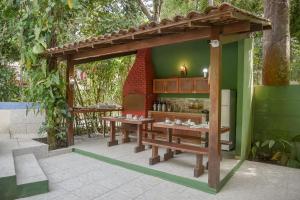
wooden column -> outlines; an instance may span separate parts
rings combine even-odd
[[[220,181],[220,159],[221,155],[220,144],[220,112],[221,96],[220,98],[221,90],[221,75],[222,54],[221,56],[222,51],[222,47],[220,41],[219,44],[213,47],[213,45],[210,46],[210,104],[209,125],[210,123],[209,130],[209,142],[208,149],[209,147],[208,160],[209,160],[208,167],[208,185],[213,188],[217,189],[218,185]],[[213,27],[211,35],[211,40],[219,40],[219,36],[220,30],[218,27]]]
[[[71,115],[71,119],[67,120],[67,141],[69,146],[72,145],[74,145],[74,126],[73,121],[74,113],[73,115],[74,97],[74,84],[70,84],[70,80],[71,78],[75,78],[74,75],[74,64],[70,56],[67,60],[66,79],[66,99],[69,111],[70,111]]]

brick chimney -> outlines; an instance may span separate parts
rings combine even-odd
[[[153,101],[155,100],[155,96],[153,93],[152,85],[153,85],[154,72],[152,64],[151,49],[143,49],[137,51],[136,58],[134,64],[129,72],[123,87],[123,107],[124,109],[123,114],[143,115],[145,117],[147,117],[147,111],[152,108]]]

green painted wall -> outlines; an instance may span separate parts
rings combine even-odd
[[[277,87],[273,86],[256,86],[254,96],[254,126],[253,130],[254,136],[253,140],[280,139],[290,140],[297,135],[300,135],[300,85],[292,85],[290,86],[283,86]],[[300,142],[297,142],[295,151],[297,160],[300,160]]]
[[[251,145],[252,129],[252,109],[253,101],[252,103],[253,91],[253,66],[252,59],[253,61],[252,48],[252,39],[246,39],[238,41],[238,65],[237,88],[237,108],[236,131],[236,154],[242,158],[240,159],[244,159],[248,156]]]
[[[161,78],[180,77],[180,66],[185,65],[187,68],[188,72],[187,76],[190,77],[203,76],[202,69],[209,67],[210,55],[210,50],[208,41],[204,40],[197,41],[193,41],[182,43],[157,47],[152,49],[152,60],[154,67],[155,74],[156,78]],[[236,42],[229,44],[223,46],[222,57],[222,71],[223,69],[222,78],[222,89],[237,89],[237,71],[238,43]],[[172,94],[162,95],[163,96],[186,97],[207,97],[207,95],[191,94],[190,95],[184,94],[178,94],[176,95]]]
[[[272,138],[276,139],[280,138],[288,140],[297,135],[300,135],[300,85],[292,85],[290,86],[273,87],[271,86],[256,86],[254,96],[254,130],[253,128],[254,136],[254,140],[263,140]],[[300,161],[300,147],[299,145],[298,154],[298,158]]]

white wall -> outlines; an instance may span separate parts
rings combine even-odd
[[[38,114],[34,113],[32,109],[28,111],[26,115],[26,109],[0,109],[0,133],[3,137],[4,134],[9,134],[10,131],[13,135],[18,135],[18,137],[31,137],[38,136],[38,132],[41,125],[45,120],[45,115],[40,113]]]

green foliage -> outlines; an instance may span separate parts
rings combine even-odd
[[[107,60],[81,65],[79,68],[83,71],[87,73],[88,77],[86,80],[78,80],[78,83],[82,89],[81,90],[81,95],[84,105],[93,105],[97,104],[101,102],[107,102],[117,104],[122,104],[122,87],[128,72],[133,63],[134,57],[130,56],[125,57]],[[82,106],[78,98],[75,104]],[[76,93],[75,96],[79,96]]]
[[[24,93],[27,98],[27,101],[39,103],[41,108],[41,111],[45,110],[47,118],[45,125],[46,130],[52,129],[56,129],[59,133],[64,126],[64,119],[71,117],[67,109],[66,101],[64,96],[65,92],[65,83],[63,78],[63,74],[59,70],[47,71],[45,63],[42,67],[28,70],[26,72],[27,82],[28,86],[25,89]]]
[[[286,166],[297,168],[300,168],[300,161],[298,157],[297,159],[297,145],[299,145],[300,139],[300,135],[297,135],[290,140],[280,139],[276,139],[258,140],[252,144],[251,153],[253,161],[254,160],[264,161],[267,162],[271,162]]]
[[[300,10],[300,1],[298,0],[291,0],[290,9],[291,7],[290,16],[290,22],[291,36],[297,38],[298,41],[300,41],[300,20],[299,16]]]
[[[49,0],[50,1],[25,0],[23,1],[17,1],[12,5],[18,9],[17,16],[17,36],[19,43],[19,48],[20,62],[24,71],[27,86],[24,92],[25,96],[25,100],[35,102],[40,104],[41,110],[46,110],[46,118],[45,129],[48,133],[48,141],[50,144],[50,148],[55,148],[58,144],[57,135],[60,134],[62,129],[64,129],[66,119],[69,115],[66,104],[64,88],[65,88],[63,75],[61,75],[63,71],[48,60],[42,59],[39,54],[41,54],[47,48],[54,46],[56,46],[59,41],[64,41],[65,37],[68,33],[69,21],[76,10],[74,4],[72,4],[74,9],[70,10],[67,1]]]
[[[80,28],[80,32],[83,37],[95,36],[107,33],[110,33],[117,30],[129,28],[130,27],[139,25],[144,19],[140,10],[137,5],[137,1],[125,0],[106,0],[102,1],[92,0],[88,4],[84,4],[85,11],[80,13],[76,18],[77,23],[79,23]]]
[[[291,38],[291,60],[290,64],[291,72],[291,79],[292,81],[296,81],[300,82],[300,40],[294,37],[295,38]],[[300,21],[299,22],[300,24]]]
[[[2,66],[0,64],[0,101],[17,101],[19,97],[19,88],[16,82],[15,77],[15,72],[13,68]]]

